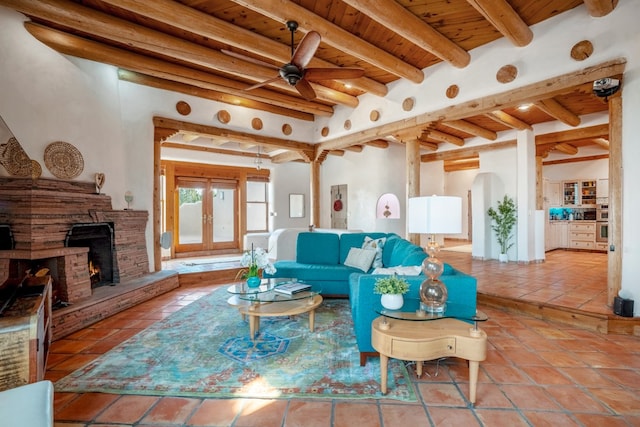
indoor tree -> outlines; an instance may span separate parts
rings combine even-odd
[[[488,209],[487,213],[493,221],[492,228],[496,235],[497,241],[500,246],[501,256],[501,262],[504,258],[506,262],[506,253],[514,244],[511,240],[513,237],[512,231],[517,221],[516,208],[516,204],[512,198],[505,194],[503,200],[498,202],[497,211],[492,206]]]

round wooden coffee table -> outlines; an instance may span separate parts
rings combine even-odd
[[[228,288],[228,292],[235,294],[228,299],[228,303],[237,307],[240,314],[244,317],[248,317],[251,339],[254,339],[259,330],[261,317],[290,317],[309,312],[309,328],[312,332],[315,328],[315,309],[322,303],[323,299],[319,291],[308,290],[288,295],[276,291],[276,287],[293,283],[302,283],[292,279],[277,278],[279,279],[263,279],[263,284],[258,288],[247,288],[241,284],[233,285]]]

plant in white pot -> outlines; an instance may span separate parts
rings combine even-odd
[[[381,295],[381,303],[384,308],[391,310],[397,310],[401,308],[404,302],[403,296],[409,289],[409,283],[404,279],[396,275],[393,275],[377,279],[374,286],[374,293]]]
[[[511,240],[513,236],[512,232],[517,220],[517,211],[515,201],[507,195],[505,195],[502,201],[498,201],[498,206],[496,211],[492,206],[487,211],[488,216],[493,220],[492,229],[495,232],[498,243],[500,246],[500,254],[499,258],[500,262],[507,262],[508,259],[507,252],[514,244]]]

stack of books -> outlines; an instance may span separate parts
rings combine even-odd
[[[288,295],[292,295],[301,292],[310,290],[311,286],[307,284],[299,282],[290,282],[275,287],[274,291],[284,294]]]

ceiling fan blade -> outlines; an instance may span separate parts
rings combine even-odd
[[[291,63],[300,69],[304,69],[311,60],[320,44],[321,38],[320,34],[315,31],[311,31],[305,35],[295,51],[291,59]]]
[[[316,94],[310,83],[304,78],[299,80],[295,87],[302,96],[307,100],[311,100],[315,98]]]
[[[359,68],[310,68],[305,70],[305,78],[312,81],[319,80],[349,79],[358,78],[364,76],[364,70]]]
[[[248,62],[261,66],[266,67],[277,70],[279,69],[279,67],[263,61],[250,57],[231,51],[222,48],[221,52],[229,56]]]
[[[243,89],[243,91],[248,91],[267,85],[272,83],[281,79],[281,78],[282,77],[278,76],[268,80],[255,84],[247,88]]]

